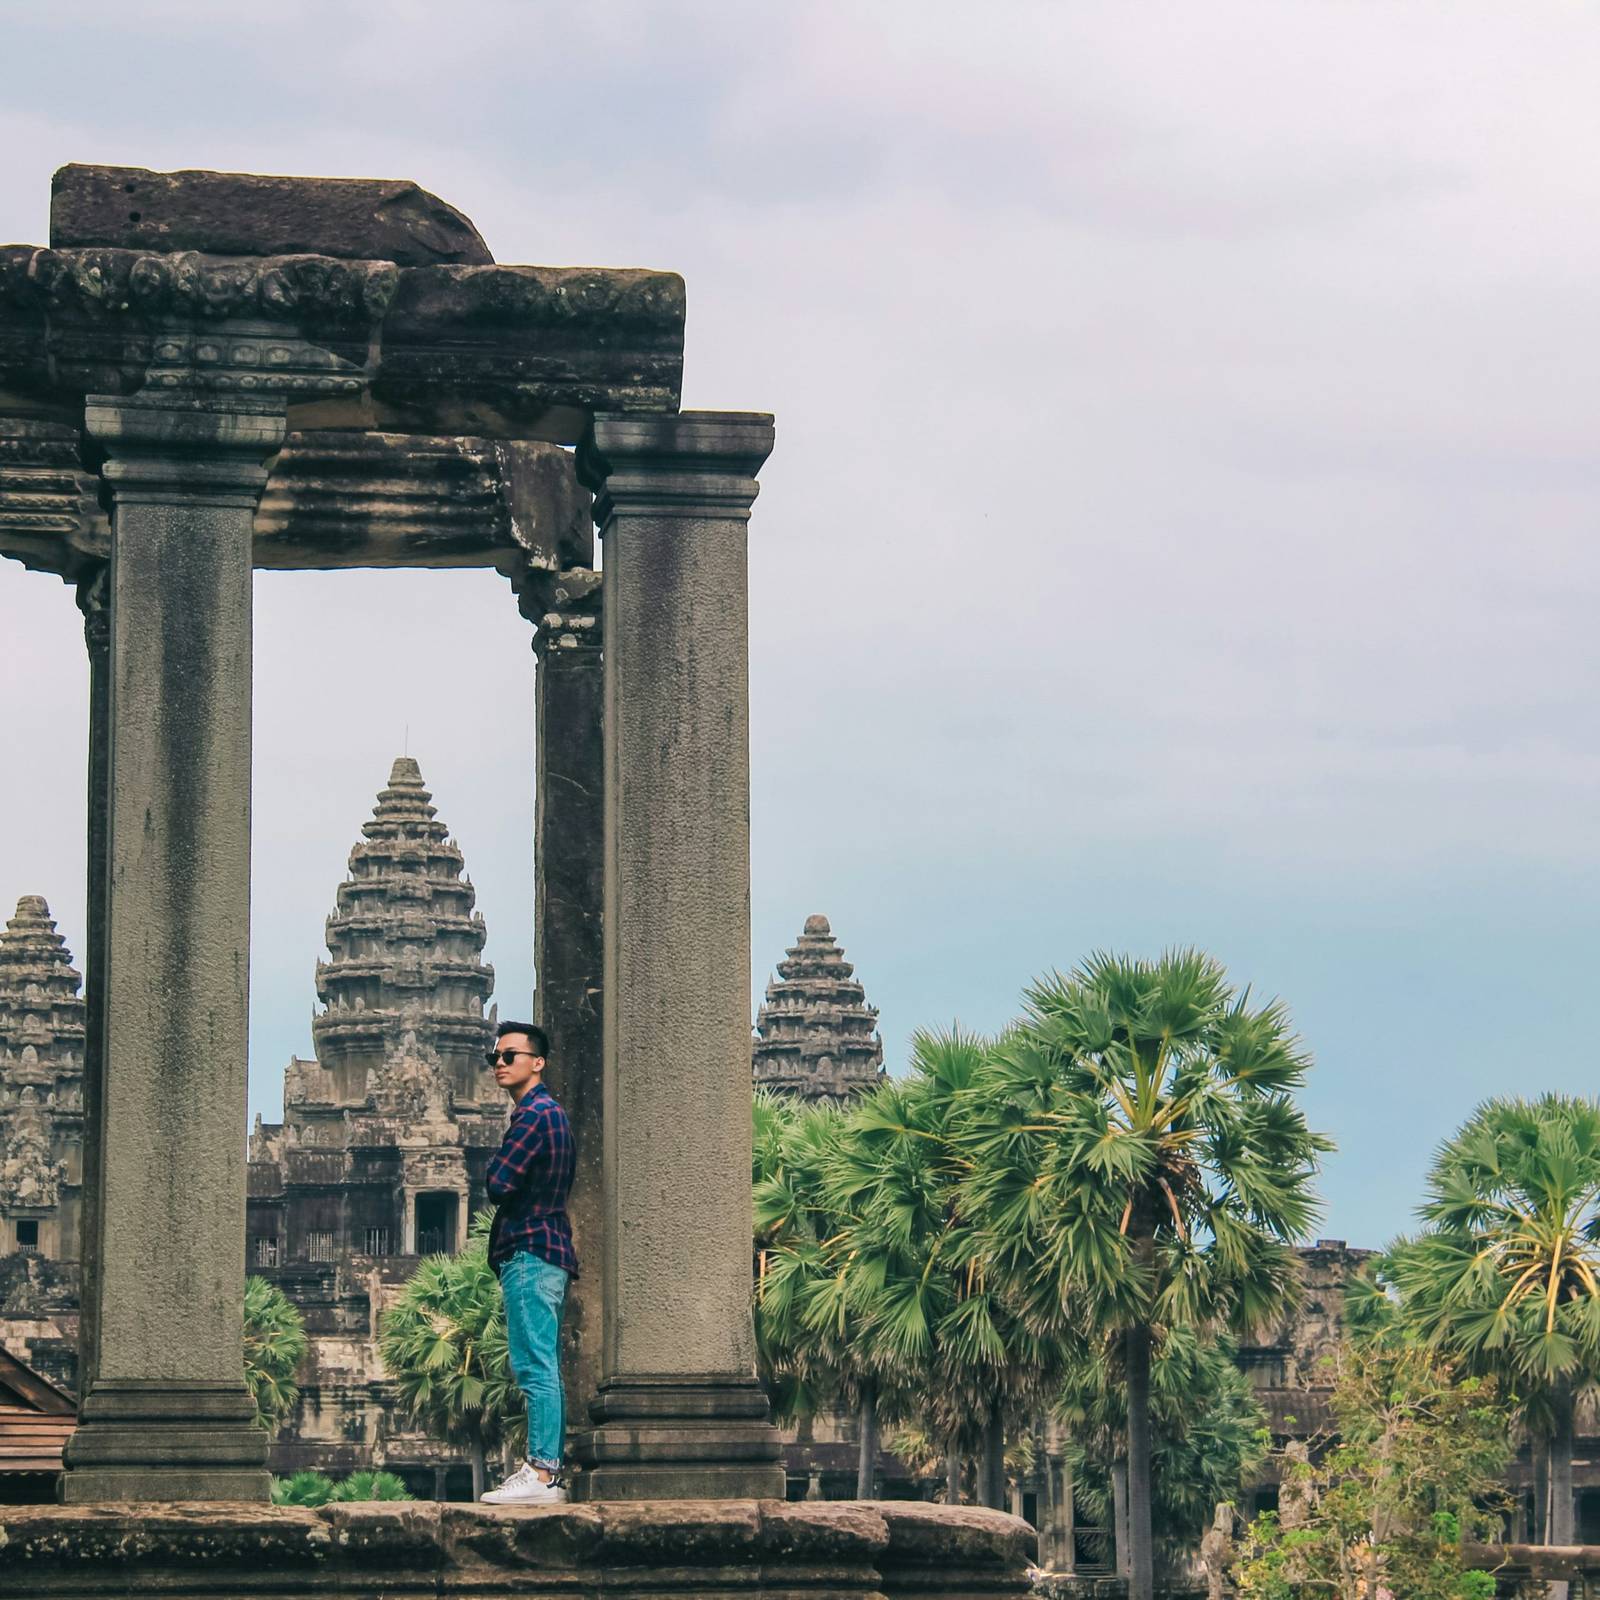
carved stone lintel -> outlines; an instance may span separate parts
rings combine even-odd
[[[0,553],[13,557],[31,569],[56,573],[76,583],[99,568],[109,553],[109,522],[98,502],[96,481],[82,463],[80,429],[72,424],[27,417],[0,416]]]
[[[128,395],[146,389],[283,395],[297,406],[296,425],[576,443],[593,411],[671,411],[679,403],[685,292],[676,274],[636,270],[473,265],[398,267],[393,262],[306,255],[236,257],[92,247],[63,250],[0,246],[0,385],[70,421],[77,398],[87,392]]]

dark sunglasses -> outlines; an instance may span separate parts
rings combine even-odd
[[[537,1052],[506,1049],[502,1050],[491,1049],[486,1054],[487,1064],[491,1067],[498,1065],[511,1066],[517,1057],[522,1055],[537,1057]]]

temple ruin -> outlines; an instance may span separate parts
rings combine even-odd
[[[778,980],[769,982],[757,1018],[751,1054],[755,1085],[807,1101],[825,1100],[839,1105],[877,1086],[885,1077],[883,1047],[877,1026],[877,1010],[866,1003],[864,987],[836,942],[826,916],[808,916],[800,936],[777,967]]]
[[[574,1224],[598,1263],[576,1295],[580,1494],[593,1498],[782,1494],[779,1447],[756,1376],[748,1297],[748,726],[745,527],[774,433],[766,414],[679,411],[685,288],[671,272],[500,266],[461,213],[410,184],[68,166],[55,175],[49,245],[0,247],[0,552],[68,580],[83,612],[91,665],[81,1415],[62,1484],[67,1500],[264,1498],[268,1479],[238,1369],[247,1172],[237,1130],[244,1105],[247,1027],[252,567],[486,566],[499,570],[535,635],[537,1001],[585,1156],[573,1198]],[[680,1062],[671,1080],[630,1063]],[[607,542],[603,585],[593,556],[596,530]]]
[[[82,1180],[84,1005],[79,976],[43,897],[24,895],[0,937],[0,1256],[29,1250],[50,1261],[76,1261],[79,1247],[79,1209]]]

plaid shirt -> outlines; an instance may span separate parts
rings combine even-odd
[[[576,1146],[571,1126],[561,1105],[542,1083],[533,1087],[517,1103],[501,1146],[487,1167],[487,1194],[498,1203],[490,1238],[489,1261],[495,1269],[519,1251],[527,1251],[577,1277],[578,1265],[565,1208],[575,1170]]]

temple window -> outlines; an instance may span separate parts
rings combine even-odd
[[[455,1251],[457,1196],[450,1191],[417,1194],[415,1214],[417,1253],[424,1255],[440,1253],[451,1254]]]
[[[39,1244],[39,1222],[35,1219],[19,1219],[16,1223],[16,1241],[19,1249],[37,1249]]]

